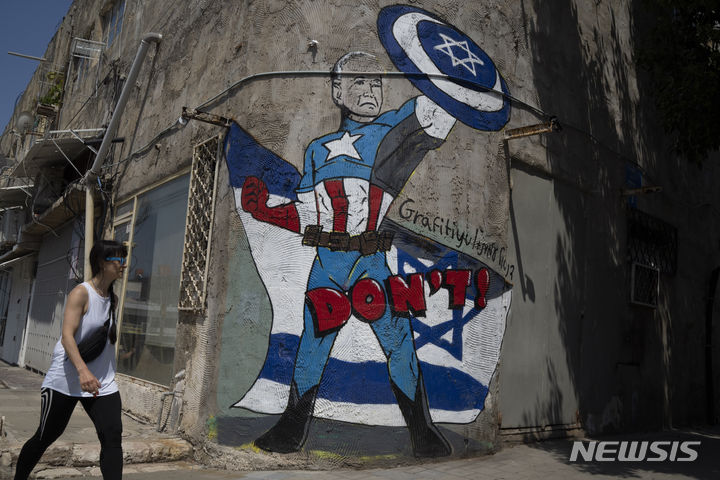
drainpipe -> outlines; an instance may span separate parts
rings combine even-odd
[[[84,259],[84,280],[89,281],[92,276],[89,261],[89,252],[93,245],[94,237],[93,225],[94,221],[94,201],[92,195],[93,184],[100,172],[101,165],[106,155],[133,87],[135,83],[148,49],[151,43],[159,43],[162,39],[162,35],[158,33],[147,33],[143,37],[114,111],[109,125],[106,130],[101,144],[97,152],[95,160],[91,168],[85,176],[86,184],[85,252]]]
[[[94,201],[92,191],[93,187],[91,182],[88,180],[85,189],[85,233],[84,262],[84,281],[88,282],[92,279],[92,274],[90,262],[90,251],[94,243],[94,224]]]

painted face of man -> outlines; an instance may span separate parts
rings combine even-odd
[[[356,75],[358,76],[344,77],[335,81],[333,85],[333,93],[336,104],[347,111],[348,117],[356,121],[363,122],[367,122],[371,121],[379,115],[382,105],[383,99],[382,80],[377,76]]]

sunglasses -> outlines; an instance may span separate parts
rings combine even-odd
[[[120,262],[121,265],[125,265],[126,261],[126,258],[124,257],[106,257],[105,260],[108,261],[116,261]]]

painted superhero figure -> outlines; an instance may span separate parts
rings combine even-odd
[[[268,206],[269,193],[263,182],[255,177],[247,177],[242,192],[242,207],[260,221],[269,222],[304,235],[303,244],[317,247],[317,253],[308,279],[307,292],[324,286],[345,292],[360,279],[373,279],[381,284],[392,274],[387,264],[386,253],[390,248],[392,236],[378,229],[391,204],[426,153],[442,145],[456,120],[428,98],[421,96],[411,99],[398,109],[380,114],[383,101],[382,79],[376,74],[380,69],[374,56],[361,52],[352,52],[339,59],[333,68],[332,98],[342,112],[341,126],[337,131],[314,140],[306,149],[303,176],[297,190],[298,201],[282,205]],[[370,324],[387,359],[390,383],[410,433],[413,452],[418,457],[448,456],[451,447],[431,421],[423,380],[415,350],[410,318],[395,314],[388,305],[380,318]],[[338,331],[321,331],[307,302],[304,313],[304,328],[297,353],[287,408],[276,425],[256,440],[255,444],[264,450],[286,453],[299,450],[305,441],[322,375]]]

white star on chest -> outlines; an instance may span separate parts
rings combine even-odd
[[[341,138],[324,143],[323,146],[329,150],[326,162],[334,158],[342,155],[360,160],[361,160],[361,156],[357,151],[353,144],[364,135],[360,134],[356,135],[351,135],[346,131]]]

